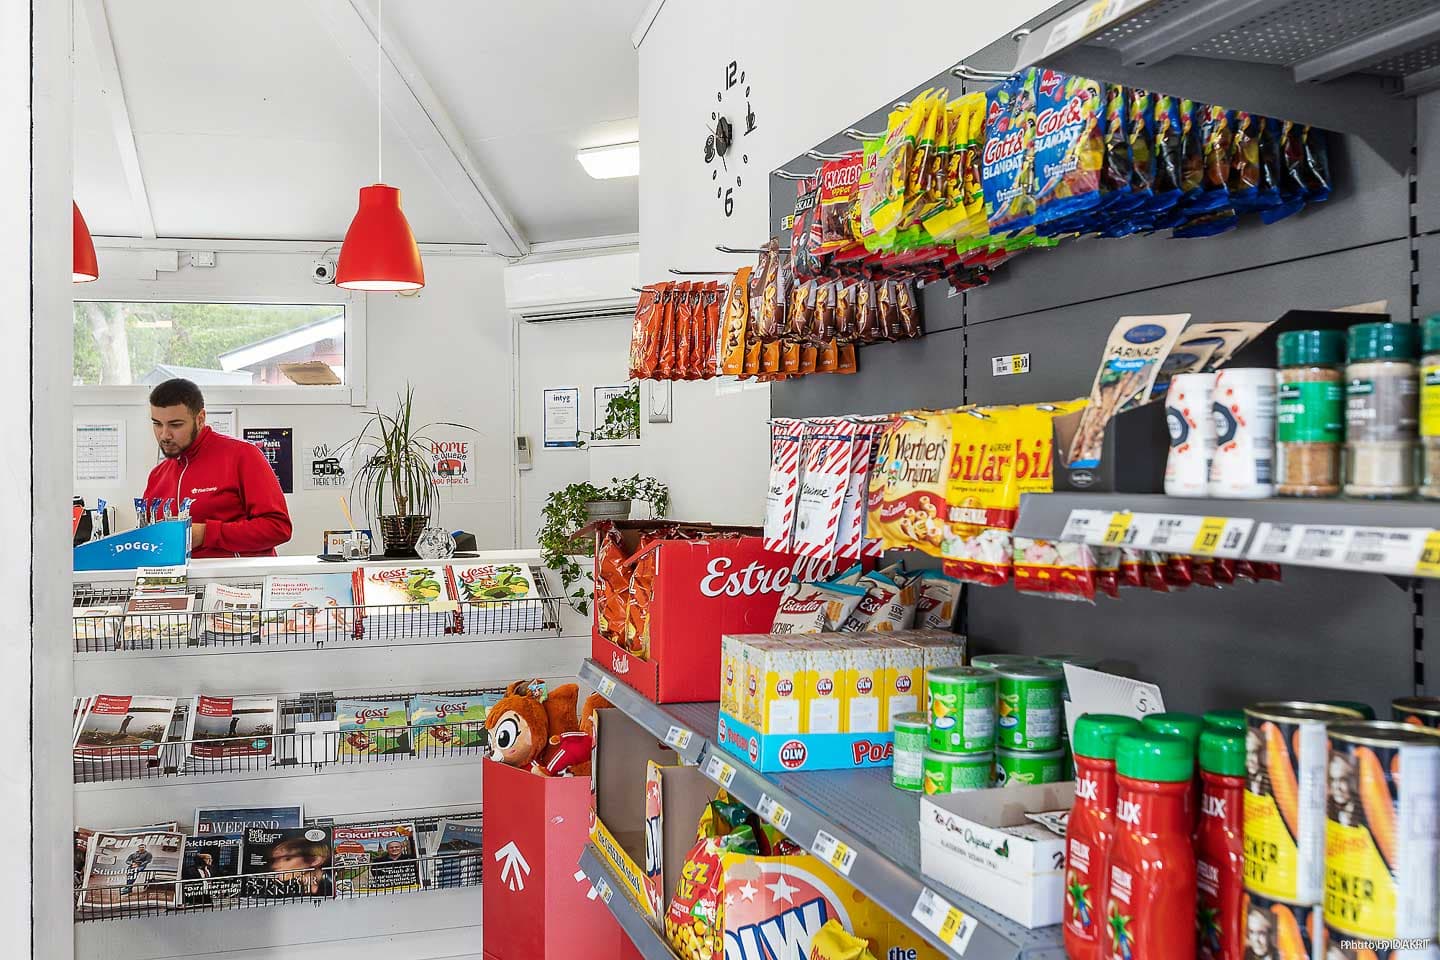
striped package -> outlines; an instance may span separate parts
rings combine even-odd
[[[870,472],[875,462],[878,436],[891,422],[891,417],[855,417],[856,433],[852,448],[851,470],[839,521],[840,536],[835,553],[840,558],[860,558],[863,549]]]
[[[796,505],[792,552],[805,557],[834,557],[839,540],[842,508],[852,472],[853,452],[857,431],[857,423],[847,418],[816,418],[805,422],[801,454],[801,479]]]
[[[800,457],[804,420],[776,418],[770,421],[771,435],[771,456],[764,528],[764,548],[771,551],[788,552],[791,546],[800,476]]]

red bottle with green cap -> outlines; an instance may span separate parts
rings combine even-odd
[[[1205,713],[1202,718],[1206,728],[1216,728],[1238,732],[1244,734],[1247,726],[1244,712],[1240,710],[1212,710]]]
[[[1116,742],[1117,783],[1115,832],[1111,847],[1100,955],[1101,960],[1164,960],[1194,957],[1194,914],[1197,891],[1195,861],[1187,803],[1193,778],[1194,758],[1189,742],[1183,738],[1143,731],[1121,737]]]
[[[1200,818],[1196,841],[1198,960],[1242,960],[1244,954],[1242,906],[1244,853],[1243,830],[1243,809],[1246,768],[1246,737],[1244,733],[1212,727],[1200,734],[1199,759],[1202,784]]]
[[[1115,742],[1120,736],[1139,731],[1139,722],[1130,717],[1106,714],[1084,714],[1076,720],[1072,747],[1075,769],[1075,799],[1067,826],[1066,882],[1063,919],[1065,949],[1070,960],[1099,960],[1101,927],[1104,921],[1099,909],[1104,901],[1104,880],[1108,875],[1108,854],[1114,831],[1115,775]]]
[[[1206,725],[1202,718],[1193,714],[1173,711],[1146,715],[1142,720],[1142,726],[1146,731],[1180,737],[1190,743],[1192,758],[1198,751],[1198,740]],[[1200,787],[1198,778],[1192,770],[1192,787],[1187,806],[1187,811],[1191,818],[1192,832],[1198,824],[1199,791]]]

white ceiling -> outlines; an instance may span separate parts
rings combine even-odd
[[[342,237],[354,212],[358,188],[376,180],[374,56],[356,57],[363,78],[337,40],[334,19],[373,17],[375,0],[252,0],[242,4],[195,3],[191,0],[76,0],[81,8],[104,4],[150,211],[159,237],[326,239]],[[428,88],[460,135],[449,147],[473,162],[472,168],[530,243],[635,232],[638,226],[638,180],[592,181],[574,158],[576,149],[638,138],[637,55],[628,38],[647,0],[390,0],[385,6],[385,43],[400,70],[407,58]],[[142,231],[117,145],[113,97],[107,102],[88,19],[81,15],[76,23],[76,197],[96,235],[140,236]],[[394,111],[387,108],[384,129],[384,180],[402,190],[402,205],[421,242],[475,243],[489,239],[483,225],[460,203],[407,136]],[[405,88],[387,79],[386,105]]]

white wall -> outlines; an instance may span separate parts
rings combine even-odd
[[[367,299],[366,319],[368,408],[392,404],[408,382],[416,386],[416,415],[422,421],[449,420],[475,427],[474,485],[444,490],[440,518],[445,527],[475,532],[481,550],[513,546],[512,366],[511,323],[503,304],[502,259],[482,256],[426,254],[427,287],[415,298],[388,294],[354,294]],[[197,269],[185,265],[173,273],[159,272],[154,280],[139,279],[144,252],[103,248],[100,252],[101,279],[76,292],[87,299],[199,299],[294,298],[295,302],[347,300],[348,292],[308,280],[312,253],[218,251],[216,268]],[[292,541],[280,553],[311,554],[320,552],[324,529],[345,527],[335,491],[304,491],[300,472],[309,462],[302,456],[318,441],[334,446],[358,432],[363,424],[363,409],[340,404],[237,405],[240,427],[295,427],[295,492],[287,497],[295,530]],[[133,523],[132,498],[141,492],[157,456],[143,394],[121,407],[83,404],[83,388],[76,388],[76,418],[124,419],[128,446],[127,482],[123,488],[84,486],[77,489],[92,504],[97,495],[119,505],[123,528]]]
[[[780,4],[763,0],[668,0],[640,46],[640,117],[643,165],[640,187],[641,278],[646,283],[670,278],[668,268],[700,270],[732,269],[744,262],[741,257],[716,253],[715,244],[756,247],[768,236],[768,171],[841,130],[918,83],[952,65],[1051,6],[1055,0],[1020,0],[989,4],[920,0],[880,8],[864,0],[799,0]],[[647,470],[671,482],[677,517],[751,523],[761,520],[767,452],[768,388],[717,397],[713,383],[676,383],[674,423],[656,426],[643,451]],[[701,150],[726,66],[733,59],[745,74],[756,119],[755,132],[739,140],[727,163],[743,176],[731,218],[725,216]],[[743,97],[737,114],[726,106],[729,118],[743,128]]]

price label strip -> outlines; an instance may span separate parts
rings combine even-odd
[[[596,892],[604,903],[608,905],[611,901],[613,895],[613,891],[607,881],[602,877],[597,879],[593,885]]]
[[[683,750],[690,742],[693,735],[690,730],[671,724],[663,741],[679,750]]]
[[[1267,522],[1259,525],[1248,559],[1401,576],[1440,577],[1440,531],[1424,528],[1374,527],[1327,525],[1281,524]]]
[[[1059,49],[1099,31],[1141,4],[1146,0],[1095,0],[1088,4],[1083,4],[1073,13],[1056,23],[1045,43],[1041,56],[1047,56]]]
[[[938,938],[958,954],[963,955],[978,924],[977,920],[952,905],[928,888],[923,888],[912,912],[912,918]]]
[[[1252,519],[1144,513],[1072,510],[1059,539],[1071,542],[1082,542],[1095,546],[1147,549],[1162,552],[1228,558],[1241,557],[1255,524]]]
[[[711,755],[707,760],[703,769],[704,774],[710,779],[718,783],[726,789],[730,788],[736,774],[736,768],[716,755]]]
[[[762,817],[768,820],[783,831],[787,828],[791,818],[791,812],[766,794],[762,794],[756,808],[756,812]]]
[[[597,686],[597,691],[602,697],[609,698],[614,692],[616,685],[616,681],[612,678],[607,676],[601,679]]]
[[[842,874],[848,877],[857,855],[855,850],[824,830],[818,830],[811,848],[813,852]]]

